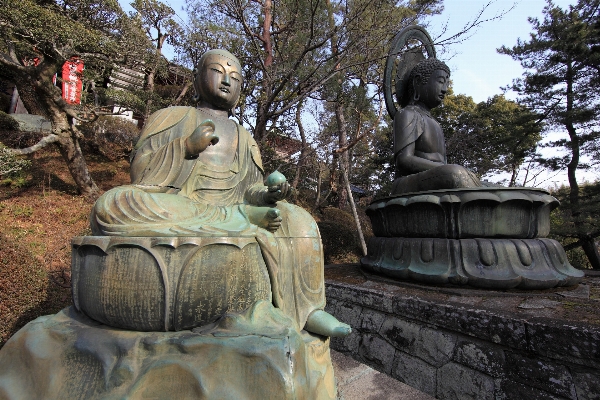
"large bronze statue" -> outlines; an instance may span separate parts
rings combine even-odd
[[[238,59],[225,50],[213,50],[202,55],[193,77],[199,107],[170,107],[151,115],[131,157],[131,184],[109,190],[96,201],[91,214],[92,236],[73,238],[72,286],[74,307],[33,321],[16,334],[0,352],[0,397],[8,399],[29,398],[99,398],[305,399],[332,400],[337,398],[329,349],[329,337],[349,335],[351,328],[325,311],[323,249],[316,221],[306,211],[285,201],[291,190],[283,175],[274,171],[263,184],[263,168],[257,144],[244,127],[228,118],[239,99],[243,73]]]
[[[394,39],[387,59],[384,80],[384,94],[388,111],[393,120],[394,156],[396,175],[390,197],[376,200],[367,209],[375,236],[370,239],[367,256],[360,261],[364,269],[399,279],[407,279],[436,284],[462,284],[491,289],[536,289],[574,285],[582,279],[583,273],[570,265],[562,247],[558,242],[546,238],[549,232],[549,213],[559,203],[544,190],[533,188],[511,188],[483,185],[475,174],[462,166],[447,164],[444,137],[440,124],[431,116],[430,110],[441,105],[448,89],[450,71],[446,64],[436,58],[434,46],[427,32],[419,26],[410,26],[399,32]]]

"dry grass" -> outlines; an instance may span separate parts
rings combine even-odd
[[[31,161],[33,165],[27,176],[25,185],[19,188],[7,186],[0,187],[0,348],[13,333],[28,322],[42,315],[52,314],[71,304],[70,275],[71,237],[89,233],[88,217],[92,204],[76,194],[76,188],[59,153],[53,148],[36,153]],[[128,163],[124,161],[112,162],[92,158],[88,163],[92,174],[101,189],[105,190],[114,186],[129,183]]]

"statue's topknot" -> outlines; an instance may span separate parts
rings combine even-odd
[[[441,70],[446,71],[450,76],[450,70],[448,66],[442,61],[436,58],[428,58],[418,63],[413,69],[410,74],[409,79],[411,82],[415,76],[421,76],[422,84],[426,84],[428,82],[431,75],[435,70]]]

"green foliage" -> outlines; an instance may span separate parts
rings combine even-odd
[[[19,123],[14,118],[2,111],[0,111],[0,130],[10,130],[14,131],[15,130],[19,130]]]
[[[518,41],[517,45],[511,48],[503,47],[497,50],[519,61],[526,70],[522,78],[515,80],[511,88],[519,93],[521,102],[544,117],[549,128],[564,129],[569,136],[569,140],[560,140],[552,142],[548,146],[565,148],[571,153],[571,157],[554,157],[544,160],[545,164],[553,169],[571,168],[574,172],[579,166],[579,152],[596,143],[600,137],[595,123],[600,115],[600,101],[597,46],[598,28],[598,13],[591,11],[600,6],[599,0],[581,1],[565,10],[550,4],[544,9],[544,20],[530,19],[534,31],[529,42]]]
[[[103,53],[107,51],[115,51],[115,41],[110,39],[109,35],[102,34],[102,30],[106,31],[113,29],[119,18],[120,7],[116,1],[94,1],[88,0],[78,1],[68,0],[52,2],[42,5],[32,0],[3,0],[0,9],[1,30],[5,37],[16,39],[16,44],[22,52],[28,52],[31,57],[38,54],[58,56],[56,45],[62,47],[67,46],[72,47],[72,52],[94,52]]]
[[[100,93],[104,102],[112,101],[113,102],[128,110],[132,110],[137,113],[143,112],[145,107],[144,94],[142,90],[125,90],[109,88],[105,90],[99,90]]]
[[[130,4],[136,11],[135,17],[138,18],[144,28],[149,35],[155,34],[157,36],[149,38],[153,41],[157,42],[157,48],[161,49],[164,42],[165,41],[171,44],[176,44],[175,39],[177,34],[181,29],[178,23],[174,20],[175,12],[168,4],[155,0],[135,0]],[[152,29],[155,32],[151,33]]]
[[[569,250],[567,254],[571,263],[579,268],[591,268],[590,261],[585,257],[585,253],[577,244],[579,241],[581,231],[588,232],[592,240],[596,241],[600,235],[600,180],[593,183],[587,183],[579,186],[579,193],[577,206],[573,207],[570,188],[563,186],[551,192],[561,203],[560,207],[554,210],[551,214],[551,236],[559,241]],[[572,244],[578,247],[572,248]]]
[[[30,206],[17,206],[12,209],[12,215],[15,217],[30,217],[33,213],[34,209]]]
[[[170,6],[160,1],[154,0],[135,0],[130,4],[137,12],[131,15],[136,19],[145,32],[147,40],[154,46],[154,51],[147,52],[144,59],[144,69],[146,73],[146,80],[144,88],[148,94],[145,99],[145,108],[143,114],[146,118],[153,112],[163,107],[160,97],[155,94],[155,81],[158,76],[168,77],[169,72],[168,68],[169,64],[162,54],[162,50],[165,43],[176,44],[175,38],[179,36],[181,29],[178,23],[173,19],[175,12]]]
[[[389,41],[401,26],[411,23],[426,14],[438,12],[440,2],[436,0],[391,2],[382,0],[376,0],[308,2],[304,0],[287,0],[273,3],[273,8],[259,2],[251,1],[232,2],[224,0],[218,0],[213,2],[189,1],[190,29],[185,32],[186,44],[182,49],[182,56],[197,62],[198,55],[206,48],[225,46],[240,58],[245,70],[245,120],[254,127],[254,136],[260,142],[265,140],[271,127],[278,125],[286,112],[293,108],[298,100],[321,91],[319,98],[333,99],[340,93],[352,90],[347,80],[354,78],[368,84],[380,81],[381,68],[380,61],[388,51]]]
[[[150,49],[139,22],[124,13],[116,0],[0,0],[0,50],[4,56],[0,58],[0,78],[14,82],[18,89],[20,97],[29,113],[43,116],[51,121],[54,133],[62,139],[55,142],[60,148],[62,153],[70,155],[65,160],[80,193],[90,198],[98,197],[98,189],[90,175],[83,155],[79,149],[79,136],[75,124],[78,119],[86,119],[107,111],[103,104],[98,104],[99,95],[95,84],[106,80],[115,64],[127,64],[134,60],[143,60],[143,56]],[[85,88],[82,94],[82,104],[69,104],[62,98],[60,86],[55,86],[52,81],[55,72],[60,71],[65,61],[75,57],[84,60],[85,70],[81,77]],[[58,83],[62,83],[61,74],[58,74]]]
[[[361,253],[357,238],[356,224],[351,214],[345,211],[332,207],[327,207],[322,210],[322,219],[318,224],[323,244],[325,261],[326,264],[341,263],[352,263],[356,262],[360,259]]]
[[[470,96],[460,94],[455,96],[450,90],[444,102],[444,106],[434,109],[432,113],[440,123],[446,138],[447,153],[448,163],[463,165],[471,169],[480,176],[492,173],[505,172],[512,173],[513,177],[509,186],[515,186],[518,169],[526,157],[533,155],[540,139],[543,126],[540,122],[540,116],[521,105],[512,101],[505,99],[503,95],[497,95],[476,105]]]

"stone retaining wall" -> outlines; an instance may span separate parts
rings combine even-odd
[[[326,279],[327,311],[353,327],[353,334],[343,339],[332,339],[331,347],[430,395],[443,399],[600,399],[600,328],[592,326],[540,318],[528,318],[457,304],[436,302],[414,295],[403,295],[401,290],[388,290],[390,285],[375,284],[371,281],[358,283],[338,282]]]

